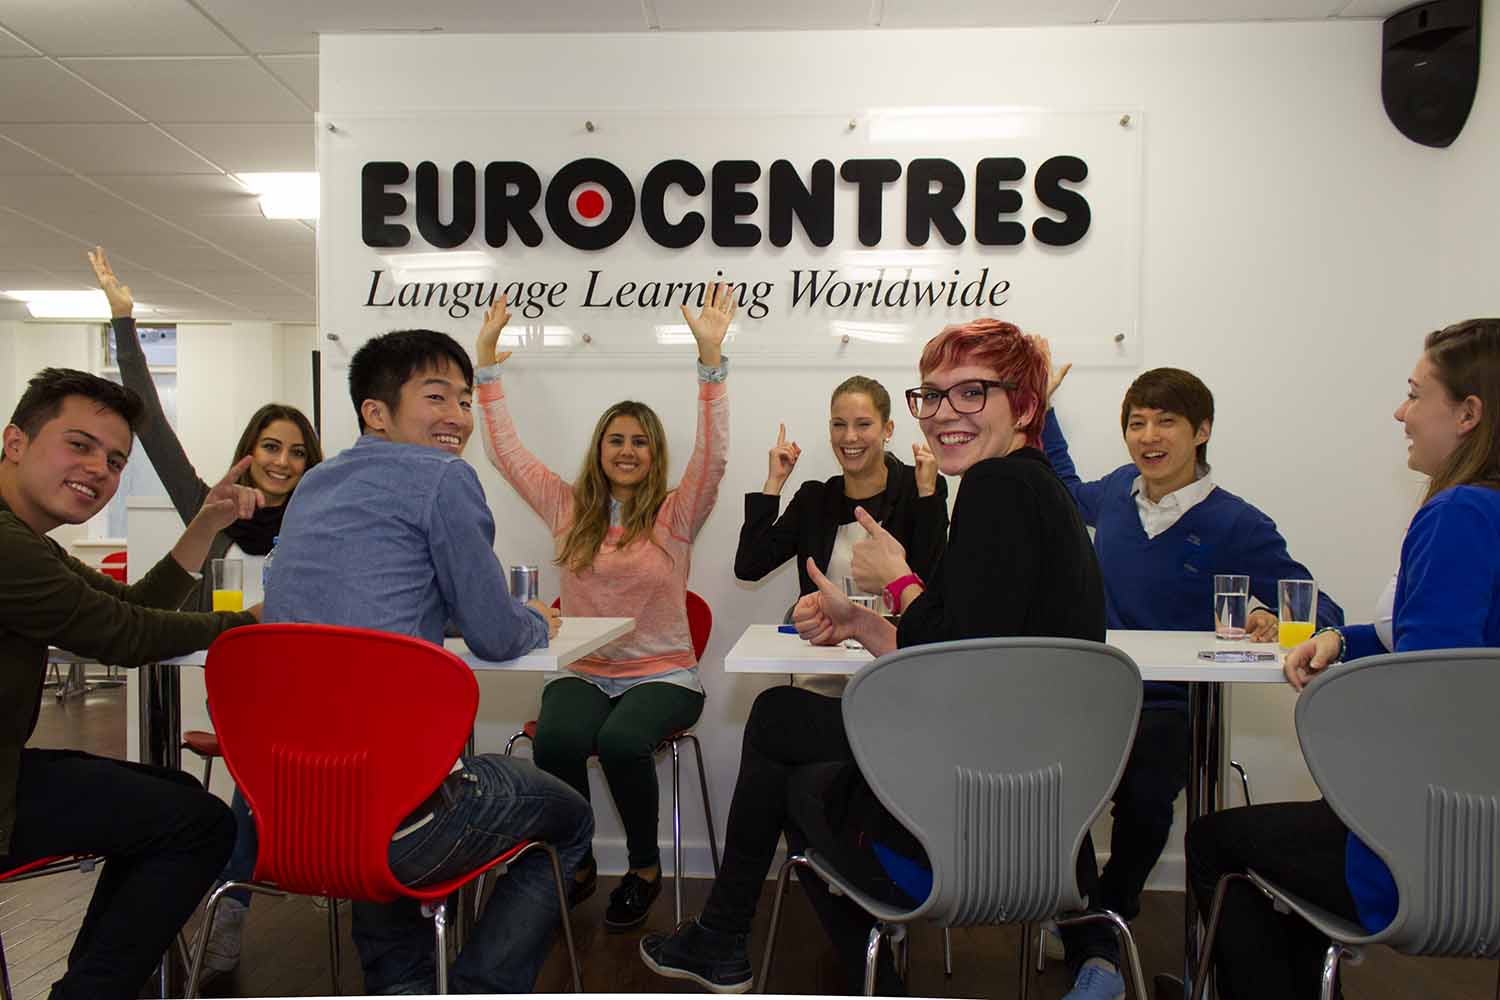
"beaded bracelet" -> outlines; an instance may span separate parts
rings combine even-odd
[[[1339,649],[1337,654],[1330,663],[1339,663],[1343,661],[1347,649],[1346,640],[1342,632],[1338,627],[1332,626],[1325,626],[1315,631],[1311,637],[1314,641],[1319,636],[1325,633],[1331,632],[1337,634],[1339,638]]]

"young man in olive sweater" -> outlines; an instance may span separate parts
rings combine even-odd
[[[235,827],[229,809],[185,774],[71,751],[24,748],[39,715],[49,644],[125,667],[165,659],[207,647],[222,631],[257,621],[257,612],[190,614],[173,611],[190,592],[213,537],[231,522],[253,513],[260,499],[254,490],[235,485],[239,466],[215,486],[173,550],[137,582],[127,587],[85,566],[45,534],[63,524],[82,524],[101,510],[117,490],[143,407],[135,393],[91,374],[48,368],[31,380],[4,432],[0,458],[0,703],[0,871],[57,854],[96,854],[105,857],[95,892],[52,998],[134,998],[220,869],[233,846]]]

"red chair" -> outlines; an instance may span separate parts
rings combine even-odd
[[[387,864],[390,839],[400,823],[441,784],[466,745],[477,711],[478,689],[471,670],[451,652],[421,640],[375,631],[306,624],[244,626],[225,633],[209,648],[205,677],[210,708],[225,760],[256,821],[260,841],[254,882],[227,883],[212,894],[204,921],[210,927],[222,893],[236,887],[274,895],[291,893],[328,897],[335,987],[337,982],[337,898],[382,903],[408,898],[420,901],[434,923],[438,990],[447,992],[446,957],[447,897],[485,872],[496,872],[533,850],[545,850],[551,859],[575,990],[582,992],[562,873],[556,851],[549,844],[529,840],[462,877],[419,888],[404,886]],[[202,935],[194,957],[187,996],[195,996],[208,935]]]
[[[655,749],[656,754],[670,748],[672,756],[672,803],[673,811],[675,924],[681,924],[683,918],[682,885],[680,874],[683,870],[680,801],[680,743],[691,742],[695,750],[714,873],[718,876],[720,861],[701,746],[695,734],[689,729],[672,734]],[[712,628],[712,612],[705,600],[694,592],[686,591],[686,607],[695,658],[700,660],[708,644]],[[534,742],[537,722],[531,719],[507,741],[503,754],[509,757],[515,744],[521,737]],[[553,608],[560,608],[560,599],[553,602]]]
[[[126,551],[121,550],[107,554],[101,561],[100,571],[121,583],[127,583],[127,561],[128,555]]]
[[[62,855],[40,858],[0,873],[0,884],[6,884],[38,878],[57,873],[72,871],[90,872],[102,859],[93,855]],[[0,942],[0,999],[12,1000],[12,990],[2,944]]]

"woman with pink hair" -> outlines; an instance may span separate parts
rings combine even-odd
[[[1039,448],[1051,364],[1046,344],[1009,323],[983,319],[945,329],[926,346],[920,361],[921,384],[905,395],[943,474],[961,477],[945,552],[926,582],[910,571],[902,545],[862,510],[858,518],[872,537],[855,545],[852,572],[863,590],[885,594],[889,608],[901,614],[899,629],[874,612],[857,607],[809,561],[808,572],[819,589],[798,601],[793,617],[801,636],[819,645],[855,638],[878,656],[900,647],[958,639],[1001,636],[1053,636],[1103,641],[1106,628],[1102,582],[1090,540],[1071,498]],[[644,963],[662,975],[694,981],[716,992],[743,992],[752,985],[747,942],[750,922],[781,833],[794,851],[813,846],[870,895],[893,905],[914,908],[931,890],[931,871],[918,841],[878,803],[851,757],[839,703],[804,690],[778,686],[759,695],[748,720],[720,870],[704,912],[669,935],[649,935],[640,943]],[[864,953],[872,919],[846,899],[831,896],[817,879],[802,883],[831,936],[852,993],[862,992]],[[1115,942],[1106,930],[1075,950],[1085,967],[1071,997],[1114,996],[1092,990],[1095,979],[1108,988],[1120,980]],[[1086,840],[1079,859],[1079,888],[1091,894],[1098,879],[1091,842]],[[875,992],[895,995],[905,989],[884,951]]]

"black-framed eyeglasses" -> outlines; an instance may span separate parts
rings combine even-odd
[[[990,389],[1014,390],[1019,387],[1016,382],[981,379],[959,381],[945,390],[929,386],[924,386],[906,390],[905,395],[910,412],[918,419],[927,419],[936,416],[943,400],[947,399],[954,413],[970,414],[982,411],[985,407]]]

